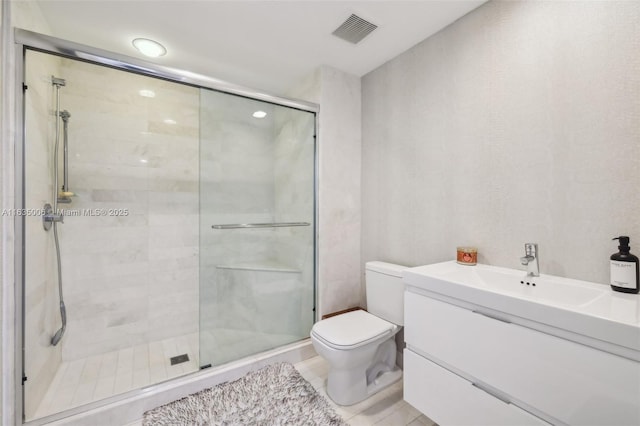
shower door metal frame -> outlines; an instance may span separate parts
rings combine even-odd
[[[14,28],[15,54],[15,165],[14,208],[25,209],[25,138],[26,134],[25,117],[25,63],[27,50],[40,52],[108,67],[191,86],[200,89],[207,89],[313,113],[315,121],[313,140],[314,146],[313,247],[314,253],[313,312],[314,322],[318,320],[318,272],[319,252],[318,248],[319,188],[319,151],[318,147],[320,106],[314,103],[274,95],[211,77],[179,69],[156,64],[135,58],[18,28]],[[24,310],[25,296],[25,222],[23,216],[15,216],[14,262],[15,344],[14,358],[15,374],[15,417],[16,425],[39,425],[106,405],[139,394],[143,389],[136,389],[25,423],[24,416],[24,336],[25,314]],[[189,376],[200,374],[200,370],[186,375]]]

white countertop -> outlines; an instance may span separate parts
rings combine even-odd
[[[636,351],[640,351],[640,294],[630,294],[615,292],[607,285],[541,274],[540,277],[527,277],[523,271],[478,264],[474,266],[461,265],[454,261],[446,262],[406,269],[403,273],[403,279],[409,290],[413,287],[435,293],[511,315],[606,342]]]

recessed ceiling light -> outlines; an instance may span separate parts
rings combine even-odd
[[[260,110],[253,113],[253,117],[258,118],[263,118],[267,116],[267,113],[263,111]]]
[[[135,48],[145,55],[151,57],[155,57],[164,56],[167,52],[165,47],[159,43],[153,40],[142,38],[135,38],[132,42]]]
[[[148,160],[143,158],[144,159],[140,159],[140,162],[143,163],[148,163]]]
[[[178,123],[174,120],[169,118],[168,119],[164,119],[163,121],[164,123],[172,125],[176,124]]]
[[[151,90],[145,89],[143,89],[139,91],[139,95],[144,97],[153,98],[156,96],[155,92]]]

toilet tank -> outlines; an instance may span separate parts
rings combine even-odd
[[[366,263],[365,272],[366,293],[367,307],[368,312],[378,317],[398,325],[404,325],[404,284],[402,280],[402,271],[408,267],[404,266],[376,261]]]

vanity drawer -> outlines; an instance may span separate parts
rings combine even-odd
[[[466,309],[410,292],[405,292],[405,339],[409,348],[417,350],[463,374],[493,386],[516,400],[522,401],[540,411],[567,424],[634,425],[640,424],[640,363],[567,340],[514,324],[500,321]]]
[[[479,426],[486,425],[504,426],[549,425],[542,420],[513,405],[503,401],[476,387],[470,382],[405,348],[404,353],[404,368],[411,373],[404,375],[404,399],[417,409],[440,425],[470,425]]]

